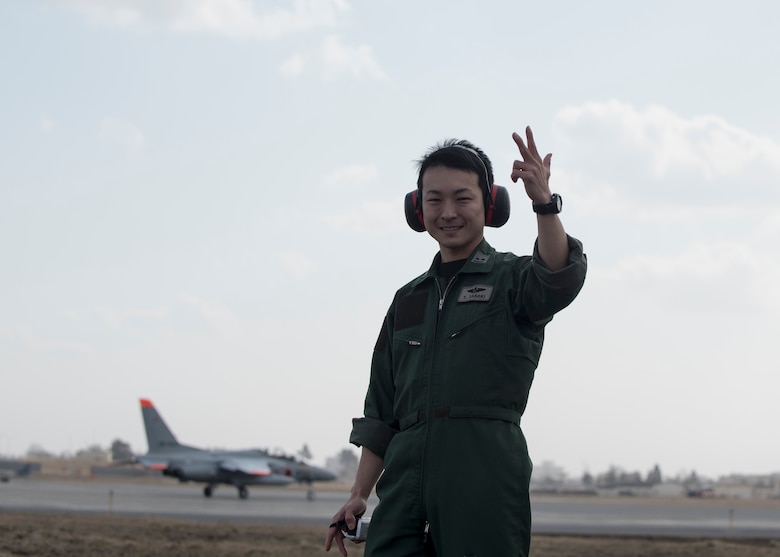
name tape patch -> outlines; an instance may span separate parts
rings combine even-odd
[[[457,299],[458,303],[471,302],[485,302],[489,301],[492,295],[493,289],[493,285],[474,285],[472,286],[467,286],[462,288]]]

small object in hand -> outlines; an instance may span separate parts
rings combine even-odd
[[[366,540],[371,518],[372,517],[359,517],[357,521],[355,529],[349,529],[348,526],[344,520],[339,521],[337,524],[345,538],[352,540],[354,542],[360,542]]]

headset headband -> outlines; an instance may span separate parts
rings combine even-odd
[[[474,149],[470,147],[455,143],[450,145],[445,146],[443,149],[450,147],[454,147],[458,148],[463,149],[471,153],[477,157],[481,164],[485,174],[487,193],[487,197],[490,198],[492,191],[492,185],[490,181],[489,172],[486,164],[478,152]]]

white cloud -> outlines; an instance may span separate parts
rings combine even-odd
[[[699,204],[683,203],[677,198],[668,198],[658,197],[651,201],[642,196],[636,196],[630,187],[625,187],[625,182],[607,181],[600,177],[585,173],[576,169],[555,169],[551,183],[563,185],[567,191],[566,198],[566,206],[576,207],[577,211],[590,216],[619,215],[629,216],[634,223],[683,223],[690,222],[694,216],[699,223],[710,222],[727,222],[751,216],[756,217],[756,207],[746,203],[740,206],[725,203],[714,205],[704,202]],[[690,181],[687,185],[693,187]]]
[[[780,307],[780,261],[775,246],[780,237],[780,145],[713,116],[684,117],[656,105],[640,111],[625,103],[614,101],[564,108],[555,120],[556,142],[552,182],[564,192],[565,203],[586,227],[583,234],[592,236],[585,247],[595,255],[589,278],[592,289],[603,280],[606,290],[625,300],[646,301],[650,308],[663,308],[668,313],[742,315],[749,312],[755,316]],[[555,160],[566,167],[556,169]]]
[[[325,38],[322,43],[319,56],[323,66],[323,74],[326,79],[331,79],[342,74],[350,74],[355,77],[367,76],[376,79],[383,80],[387,79],[387,75],[374,58],[372,48],[366,45],[351,46],[343,45],[339,37],[331,35]]]
[[[624,259],[611,269],[593,268],[588,281],[598,283],[612,293],[623,292],[626,299],[642,296],[658,307],[664,307],[668,310],[707,314],[716,313],[761,313],[780,309],[780,263],[769,254],[764,253],[748,243],[733,242],[699,243],[688,246],[678,254],[663,256],[639,254]]]
[[[299,77],[304,72],[305,62],[301,55],[297,54],[284,61],[280,67],[280,71],[283,76],[291,78]]]
[[[109,117],[105,117],[101,122],[99,134],[99,139],[104,142],[117,144],[136,152],[141,149],[144,143],[144,137],[141,131],[135,126],[129,122]]]
[[[323,182],[323,186],[330,190],[344,190],[363,187],[370,183],[375,183],[379,175],[377,167],[373,165],[349,165],[335,171],[324,178]]]
[[[600,103],[592,102],[562,109],[555,119],[555,135],[567,166],[614,188],[613,202],[627,203],[622,197],[629,197],[646,208],[650,204],[658,206],[688,205],[694,210],[717,205],[755,208],[755,199],[772,202],[780,199],[780,145],[769,139],[739,128],[716,116],[700,116],[685,118],[663,107],[653,105],[641,111],[628,104],[614,101]]]
[[[774,243],[780,243],[780,207],[759,223],[757,228],[762,236]]]
[[[319,49],[314,55],[322,76],[326,80],[331,80],[345,74],[356,78],[367,77],[379,80],[386,80],[387,76],[374,57],[371,47],[366,45],[352,46],[344,45],[337,36],[327,36],[322,42]],[[301,76],[306,66],[306,61],[302,55],[296,54],[283,62],[280,67],[280,71],[284,77],[293,78]]]
[[[339,16],[350,8],[345,0],[294,0],[289,8],[266,9],[266,4],[251,0],[111,0],[60,0],[61,4],[86,16],[88,20],[96,24],[139,29],[160,29],[186,33],[209,33],[239,39],[264,39],[271,40],[296,32],[337,25]]]
[[[318,265],[314,261],[304,254],[297,252],[283,252],[278,255],[278,259],[283,268],[286,269],[289,274],[296,279],[305,279],[318,271]]]

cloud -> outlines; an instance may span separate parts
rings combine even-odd
[[[298,252],[284,252],[278,255],[278,259],[283,268],[295,279],[304,279],[315,273],[318,269],[318,265],[306,255]]]
[[[332,35],[325,38],[322,43],[319,54],[323,69],[323,74],[326,79],[331,79],[342,74],[350,74],[354,77],[366,76],[380,80],[386,80],[388,77],[374,58],[372,48],[366,45],[352,46],[343,45],[339,37]]]
[[[355,165],[346,166],[335,171],[324,178],[323,185],[327,190],[346,190],[364,186],[370,183],[375,183],[379,175],[377,167],[373,165]]]
[[[750,243],[736,242],[693,243],[677,254],[666,256],[639,254],[625,258],[611,269],[593,268],[588,281],[599,285],[616,296],[621,291],[627,300],[640,295],[657,307],[666,309],[671,315],[679,311],[686,313],[713,314],[717,313],[736,314],[776,312],[780,307],[780,261],[756,249]]]
[[[283,76],[290,78],[296,78],[301,76],[307,66],[319,67],[322,78],[326,80],[332,80],[343,75],[359,78],[367,77],[372,79],[383,80],[388,79],[387,75],[374,58],[372,48],[366,45],[350,46],[343,44],[339,37],[332,35],[324,38],[318,50],[313,55],[314,61],[308,63],[303,55],[297,54],[284,61],[280,66],[280,71]]]
[[[755,208],[755,200],[774,201],[780,199],[780,144],[728,123],[721,117],[708,115],[685,118],[662,106],[650,106],[642,110],[617,100],[563,108],[555,118],[554,131],[562,156],[569,168],[576,167],[579,172],[599,181],[599,195],[607,194],[616,209],[628,203],[626,197],[643,206],[679,206],[689,204],[696,210],[716,206]],[[747,186],[751,195],[745,195]]]
[[[109,117],[105,117],[101,122],[99,134],[99,139],[104,142],[120,145],[132,151],[139,151],[142,147],[144,143],[144,136],[138,128],[129,122]]]
[[[780,242],[780,208],[779,208],[760,222],[757,228],[759,231],[762,237],[766,238],[776,244]]]
[[[296,54],[285,61],[281,64],[280,69],[281,74],[286,77],[291,78],[299,77],[304,72],[305,62],[301,55]]]
[[[739,205],[726,203],[714,204],[705,199],[699,203],[683,202],[678,195],[668,198],[659,195],[655,197],[641,192],[638,195],[632,185],[645,178],[636,178],[629,181],[612,178],[611,182],[603,176],[596,176],[578,167],[573,169],[571,167],[564,169],[554,169],[551,184],[564,184],[567,191],[566,204],[589,216],[628,215],[634,223],[680,223],[691,222],[693,216],[700,222],[727,222],[751,216],[756,217],[756,207],[747,202]],[[686,180],[683,186],[693,188],[697,187],[696,181]],[[645,189],[660,192],[660,188],[655,188],[650,183]]]
[[[60,4],[82,14],[91,22],[95,24],[142,30],[158,29],[184,33],[207,33],[225,36],[235,39],[254,39],[273,40],[293,33],[337,25],[341,14],[347,11],[349,7],[346,0],[294,0],[290,7],[272,9],[257,1],[247,0],[60,0]]]
[[[558,113],[554,125],[553,189],[561,188],[568,209],[585,227],[586,248],[594,257],[588,283],[621,299],[647,302],[647,311],[662,307],[667,314],[759,316],[780,308],[780,263],[775,245],[780,238],[780,145],[715,116],[684,117],[658,105],[639,110],[617,100],[565,108]]]

